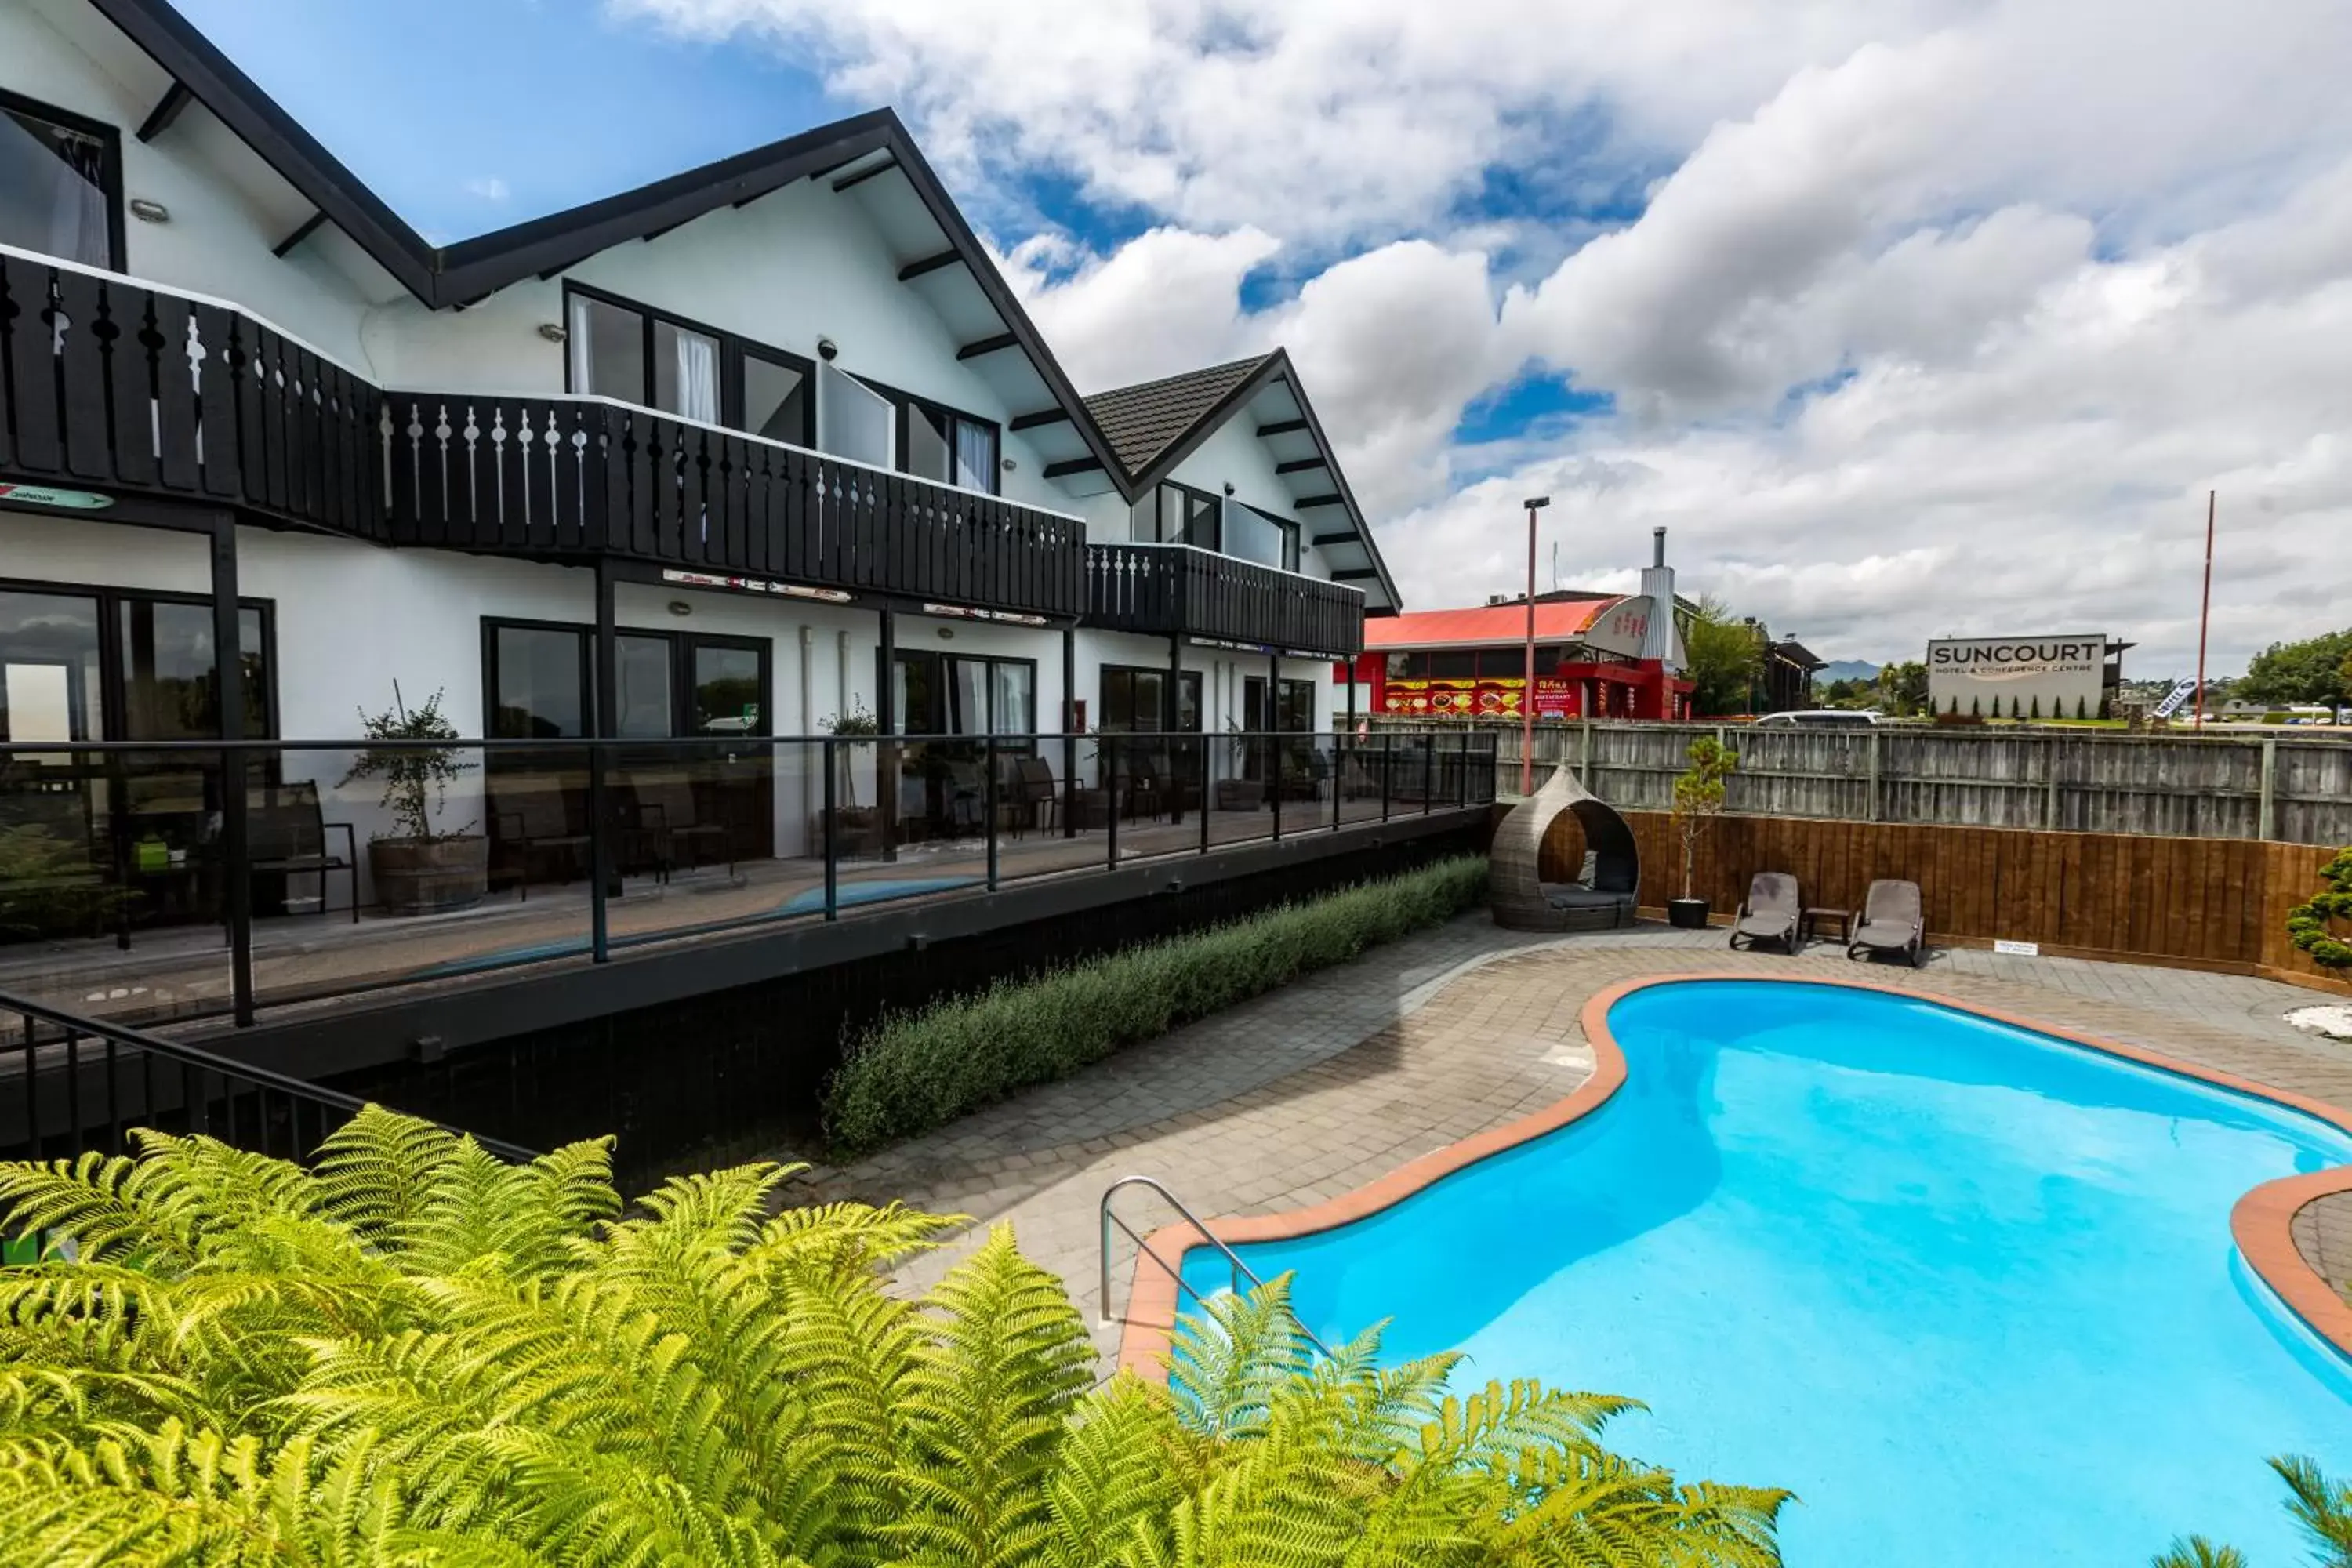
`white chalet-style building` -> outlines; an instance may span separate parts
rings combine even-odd
[[[689,860],[806,858],[887,858],[964,832],[982,801],[1060,836],[1187,813],[1339,795],[1331,734],[1353,730],[1353,691],[1332,674],[1400,599],[1295,369],[1283,353],[1082,397],[893,112],[866,113],[582,206],[443,247],[425,241],[163,0],[19,0],[0,10],[0,740],[3,812],[79,819],[100,858],[154,878],[140,909],[167,909],[190,833],[219,832],[220,752],[144,791],[24,744],[273,740],[247,784],[311,792],[340,827],[354,911],[383,897],[365,845],[390,826],[373,784],[345,784],[354,739],[361,715],[432,696],[459,736],[546,745],[470,755],[440,826],[486,837],[491,883],[558,880],[586,810],[635,825],[663,879]],[[644,765],[608,751],[589,790],[554,742],[599,737],[646,742]],[[867,714],[884,738],[829,769],[786,738],[861,732]],[[341,914],[347,893],[333,873],[262,897]],[[233,623],[242,659],[215,658]],[[704,742],[663,763],[659,741]]]

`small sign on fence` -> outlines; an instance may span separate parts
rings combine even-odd
[[[1995,952],[2000,954],[2032,957],[2039,957],[2039,943],[2034,942],[2000,939],[1994,942],[1993,948]]]

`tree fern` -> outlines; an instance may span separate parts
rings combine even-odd
[[[669,1181],[624,1218],[602,1141],[511,1167],[439,1129],[371,1109],[331,1136],[313,1171],[201,1139],[140,1134],[141,1158],[0,1168],[0,1198],[17,1226],[71,1241],[37,1265],[0,1270],[0,1563],[275,1564],[284,1568],[1448,1568],[1491,1563],[1768,1565],[1780,1493],[1681,1484],[1600,1447],[1601,1426],[1628,1403],[1509,1383],[1448,1398],[1451,1356],[1382,1367],[1376,1331],[1318,1359],[1290,1311],[1286,1281],[1215,1303],[1175,1335],[1172,1389],[1123,1375],[1089,1393],[1094,1354],[1065,1290],[997,1231],[922,1299],[894,1295],[883,1270],[960,1223],[888,1205],[774,1209],[793,1168],[761,1163]],[[2317,1521],[2343,1501],[2319,1479],[2282,1467]]]

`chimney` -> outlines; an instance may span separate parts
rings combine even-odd
[[[1644,660],[1656,660],[1674,675],[1682,672],[1676,659],[1674,613],[1675,595],[1675,574],[1665,559],[1665,527],[1654,528],[1654,564],[1642,573],[1641,592],[1649,599],[1649,621],[1640,656]]]

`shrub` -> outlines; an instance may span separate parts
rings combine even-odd
[[[2321,870],[2322,889],[2306,901],[2289,909],[2285,929],[2294,946],[2310,955],[2315,963],[2331,968],[2352,968],[2352,946],[2334,934],[2333,921],[2352,921],[2352,846],[2340,850]]]
[[[1486,864],[1482,857],[1463,857],[1211,930],[1092,959],[1032,979],[1003,981],[981,994],[884,1017],[852,1044],[827,1090],[824,1121],[835,1148],[853,1154],[928,1131],[1029,1085],[1058,1079],[1120,1048],[1272,989],[1302,973],[1346,962],[1365,949],[1441,922],[1483,899]]]
[[[72,1237],[77,1258],[0,1270],[8,1354],[0,1367],[0,1562],[20,1564],[647,1568],[1087,1568],[1182,1563],[1427,1568],[1609,1562],[1771,1568],[1780,1491],[1678,1482],[1602,1447],[1601,1426],[1631,1402],[1515,1383],[1450,1394],[1451,1354],[1381,1369],[1371,1335],[1313,1363],[1278,1280],[1176,1333],[1177,1392],[1124,1374],[1095,1389],[1086,1325],[1063,1288],[1000,1230],[918,1300],[887,1290],[881,1271],[957,1223],[890,1206],[773,1207],[790,1169],[762,1163],[670,1180],[623,1217],[604,1140],[509,1167],[438,1128],[370,1108],[331,1139],[315,1173],[205,1139],[136,1132],[144,1157],[0,1166],[0,1194],[19,1229]]]

